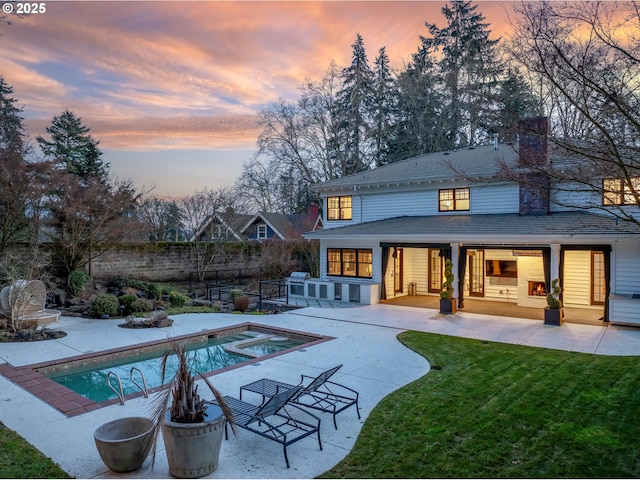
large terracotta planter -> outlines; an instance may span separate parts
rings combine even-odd
[[[101,458],[108,467],[116,472],[124,473],[139,469],[148,456],[152,447],[154,434],[152,420],[142,417],[125,417],[101,425],[94,433],[94,439]]]
[[[208,404],[204,423],[178,423],[170,421],[170,412],[167,411],[162,425],[163,439],[166,451],[170,474],[177,478],[197,478],[210,474],[217,468],[220,449],[224,432],[225,418],[221,409],[216,405]]]

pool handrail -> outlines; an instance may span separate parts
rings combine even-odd
[[[118,396],[121,405],[125,404],[123,389],[121,380],[118,374],[112,371],[109,371],[106,378],[108,387]],[[110,377],[112,374],[117,380],[119,388],[119,391],[114,388],[110,381]]]
[[[149,397],[146,379],[143,372],[137,367],[132,367],[130,371],[130,378],[133,384],[140,389],[143,393],[145,398]],[[140,373],[140,375],[142,379],[143,386],[139,385],[133,377],[134,370]]]

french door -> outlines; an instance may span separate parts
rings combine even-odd
[[[394,293],[402,293],[403,289],[403,248],[395,248],[394,257]]]
[[[468,252],[468,258],[469,288],[469,296],[484,297],[484,250],[474,250]]]
[[[428,252],[429,265],[428,266],[428,291],[431,293],[439,293],[442,289],[443,263],[443,257],[440,256],[440,249],[430,248]]]

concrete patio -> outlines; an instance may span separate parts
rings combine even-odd
[[[331,308],[309,307],[275,315],[245,316],[226,314],[192,314],[173,316],[174,324],[170,329],[147,329],[133,330],[117,328],[122,319],[98,320],[63,317],[51,327],[68,332],[66,337],[45,342],[0,344],[0,360],[17,367],[112,348],[165,339],[169,335],[180,335],[248,322],[330,336],[335,339],[290,353],[215,375],[212,379],[215,386],[225,394],[237,396],[240,386],[262,377],[269,377],[296,384],[301,374],[314,375],[338,364],[344,364],[336,379],[360,392],[360,421],[352,408],[338,415],[338,430],[334,430],[330,415],[321,413],[323,450],[319,451],[316,439],[308,438],[289,447],[290,470],[286,468],[280,445],[245,431],[223,442],[219,468],[207,478],[313,478],[337,464],[352,448],[366,418],[379,401],[393,391],[428,373],[429,365],[425,359],[402,346],[395,338],[402,330],[416,330],[500,342],[604,355],[640,355],[640,328],[633,327],[566,324],[560,327],[546,326],[537,320],[464,313],[441,315],[436,310],[382,304],[355,308]],[[128,400],[124,406],[114,405],[69,418],[0,375],[0,421],[21,435],[71,475],[80,478],[170,478],[162,441],[158,446],[155,467],[148,460],[141,469],[127,474],[115,474],[102,463],[93,440],[93,432],[102,423],[125,416],[147,416],[151,402],[143,398]]]

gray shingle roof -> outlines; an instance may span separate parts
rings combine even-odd
[[[315,186],[315,190],[319,191],[350,187],[354,185],[377,185],[387,183],[403,183],[426,179],[433,180],[447,180],[463,177],[485,179],[499,174],[499,163],[504,162],[512,166],[517,162],[517,153],[513,145],[501,144],[496,148],[492,145],[471,147],[452,151],[427,154],[379,167],[359,173],[343,177]]]
[[[465,236],[488,236],[492,242],[517,236],[559,236],[624,235],[629,234],[640,235],[640,226],[630,222],[620,221],[607,216],[577,211],[579,212],[560,212],[537,216],[533,215],[505,214],[412,216],[405,216],[306,233],[306,238],[343,238],[351,236],[370,236],[375,237],[433,235],[441,236],[451,241],[456,241]]]

